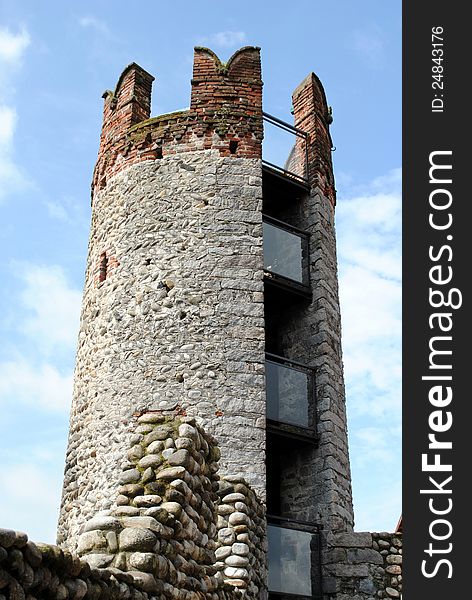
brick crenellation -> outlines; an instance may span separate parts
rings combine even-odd
[[[120,77],[114,92],[105,91],[103,122],[99,153],[92,184],[92,193],[104,188],[109,178],[132,165],[147,160],[151,160],[178,153],[216,149],[221,157],[232,156],[251,158],[261,158],[263,133],[262,120],[262,90],[260,49],[255,47],[245,47],[237,51],[224,66],[212,51],[206,48],[196,47],[195,52],[190,109],[150,119],[151,86],[154,78],[135,63],[128,66]]]

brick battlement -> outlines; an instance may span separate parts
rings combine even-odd
[[[92,193],[105,187],[108,179],[129,166],[147,160],[155,160],[167,155],[190,151],[216,149],[223,156],[261,158],[263,133],[262,118],[262,87],[260,57],[260,49],[255,47],[245,47],[235,52],[227,63],[223,64],[213,52],[206,48],[197,47],[195,50],[190,109],[150,118],[151,89],[154,78],[134,62],[125,69],[119,79],[114,92],[108,91],[104,93],[104,114],[99,153],[92,184]]]
[[[310,73],[294,91],[292,97],[295,126],[308,134],[308,160],[309,170],[308,177],[312,185],[317,185],[334,207],[336,199],[331,152],[332,144],[329,128],[332,118],[323,87],[319,79],[314,73]],[[300,147],[296,156],[303,156],[303,148]],[[297,138],[297,144],[301,146],[303,142],[302,138]]]

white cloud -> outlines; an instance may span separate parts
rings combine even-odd
[[[13,191],[23,189],[29,185],[28,181],[20,169],[15,163],[12,157],[13,151],[13,139],[17,121],[17,114],[15,109],[6,105],[0,105],[0,201]]]
[[[71,355],[76,345],[81,297],[81,293],[69,285],[61,268],[57,266],[41,266],[29,264],[15,264],[15,268],[23,284],[16,307],[16,330],[27,336],[27,343],[22,351],[19,342],[13,341],[9,356],[0,363],[0,406],[14,406],[18,403],[36,407],[42,410],[63,411],[69,407],[72,394],[72,371],[69,365],[65,372],[59,368],[61,357]]]
[[[36,367],[22,359],[0,363],[0,405],[7,405],[14,406],[18,403],[35,407],[40,409],[56,411],[65,411],[69,409],[72,395],[72,373],[62,374],[54,365],[46,363]]]
[[[351,193],[339,193],[336,219],[339,265],[339,279],[343,335],[343,345],[348,413],[350,453],[352,458],[353,490],[357,530],[393,530],[401,511],[401,220],[401,170],[395,169],[363,186],[354,186],[352,177],[344,176],[344,186]]]
[[[363,498],[355,514],[355,531],[375,531],[379,532],[384,531],[393,531],[401,514],[402,498],[402,486],[401,475],[393,476],[386,476],[384,481],[380,482],[379,480],[373,481],[371,486],[365,488],[359,491],[359,497]],[[373,497],[375,497],[375,506],[372,501]],[[390,520],[386,523],[386,515]]]
[[[14,162],[11,158],[4,156],[3,157],[0,151],[0,202],[7,197],[13,192],[25,189],[31,185],[29,181],[18,166]]]
[[[27,313],[18,327],[25,333],[46,353],[50,353],[58,349],[69,350],[75,347],[79,323],[79,316],[81,300],[81,292],[69,285],[62,269],[58,266],[42,266],[27,264],[19,267],[19,275],[24,283],[24,288],[21,294],[21,302]]]
[[[15,109],[10,106],[0,104],[0,202],[11,193],[29,187],[31,184],[26,176],[15,162],[13,158],[13,142],[17,119],[17,114]]]
[[[53,218],[63,222],[70,222],[70,218],[68,213],[63,205],[57,202],[47,201],[46,205],[49,215]]]
[[[218,48],[230,48],[242,45],[247,42],[247,37],[244,31],[221,31],[207,36],[203,36],[198,39],[198,45],[206,45]]]
[[[350,406],[353,413],[383,415],[387,413],[399,416],[400,405],[401,349],[401,219],[400,172],[397,168],[385,176],[376,179],[354,196],[341,196],[337,208],[337,232],[340,269],[340,293],[342,314],[344,359]]]
[[[373,461],[379,461],[385,465],[394,463],[398,455],[398,450],[400,443],[400,431],[399,427],[396,428],[378,427],[364,427],[356,430],[353,437],[353,446],[356,450],[355,455],[355,460],[358,465],[362,467]]]
[[[0,522],[3,527],[27,532],[30,539],[36,542],[55,543],[58,511],[61,497],[62,478],[59,470],[54,471],[29,464],[14,462],[16,463],[3,463],[0,473]]]
[[[107,24],[103,21],[91,15],[87,15],[79,18],[78,22],[80,26],[86,28],[95,29],[97,32],[107,36],[110,35],[110,30]]]
[[[24,28],[17,35],[4,28],[0,28],[0,201],[14,191],[23,189],[29,185],[27,178],[15,162],[13,156],[13,146],[14,134],[17,122],[17,113],[10,100],[13,95],[13,84],[15,72],[19,69],[24,53],[30,42],[30,36]]]
[[[77,223],[82,222],[85,216],[83,203],[78,201],[74,196],[66,195],[53,200],[46,200],[44,204],[50,217],[61,222],[69,224],[77,225]]]
[[[381,191],[388,190],[389,192],[400,193],[402,184],[402,167],[392,169],[385,174],[378,176],[368,184],[367,189],[371,189],[377,191]]]
[[[14,34],[6,28],[0,28],[0,62],[3,66],[10,65],[16,65],[22,58],[24,52],[30,43],[30,37],[27,31],[23,28],[18,34]]]
[[[401,327],[400,311],[401,289],[399,282],[393,275],[398,269],[394,257],[379,255],[381,262],[380,266],[376,264],[376,257],[369,254],[368,250],[361,250],[354,254],[350,253],[350,259],[356,258],[359,262],[355,264],[348,264],[342,268],[340,284],[341,288],[345,347],[354,348],[361,342],[387,339],[393,336],[397,336]],[[388,279],[385,274],[390,267],[393,277]]]
[[[6,149],[11,147],[12,141],[17,119],[17,115],[15,110],[11,107],[4,105],[0,105],[0,149]]]
[[[357,54],[371,67],[378,67],[383,63],[385,55],[384,38],[381,31],[377,28],[373,27],[368,30],[355,31],[352,36],[352,46]]]
[[[376,194],[359,196],[350,199],[339,208],[345,217],[353,216],[364,228],[368,226],[373,225],[384,231],[397,230],[400,220],[400,214],[398,202],[398,195],[394,193],[374,193]]]

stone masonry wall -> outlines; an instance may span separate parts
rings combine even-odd
[[[134,165],[108,181],[107,188],[95,194],[75,376],[75,383],[58,540],[73,550],[79,528],[93,513],[110,508],[134,413],[151,409],[170,409],[199,418],[199,422],[220,441],[222,452],[222,472],[234,475],[242,473],[263,499],[265,488],[264,450],[265,446],[264,333],[262,280],[261,161],[235,157],[221,158],[215,149],[171,156]],[[103,275],[104,257],[113,268]]]
[[[242,477],[227,476],[220,482],[218,491],[219,499],[217,509],[218,547],[215,552],[217,561],[215,565],[222,574],[225,581],[243,591],[245,590],[248,597],[259,598],[264,598],[266,594],[267,576],[266,556],[267,548],[265,510],[264,506],[259,500],[254,492]]]
[[[401,598],[402,592],[402,535],[384,532],[380,533],[355,533],[327,534],[327,545],[323,553],[323,576],[324,600],[372,600]]]

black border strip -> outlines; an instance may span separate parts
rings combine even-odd
[[[471,399],[467,374],[471,369],[470,352],[472,329],[470,321],[470,222],[472,199],[466,180],[469,170],[468,130],[470,130],[469,88],[470,26],[465,14],[467,3],[430,1],[426,2],[403,2],[403,353],[403,453],[404,463],[403,511],[404,562],[403,567],[403,599],[408,600],[446,600],[468,596],[469,582],[470,493],[471,421],[469,416]],[[452,443],[452,448],[429,448],[431,433],[439,440]],[[435,471],[429,466],[436,461],[452,471]],[[442,326],[452,325],[448,332],[440,329],[438,313],[444,314]],[[430,170],[432,163],[451,166],[451,170],[442,168]],[[451,206],[438,209],[431,205],[447,204],[452,197]],[[450,402],[439,400],[448,396],[448,387],[453,395]],[[448,354],[434,354],[433,349],[445,350]],[[446,306],[449,299],[456,308]],[[437,432],[441,422],[445,430]],[[440,229],[451,219],[450,226]]]

